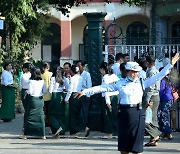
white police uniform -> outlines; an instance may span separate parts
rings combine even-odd
[[[138,78],[133,81],[132,82],[130,78],[121,79],[116,83],[108,84],[104,85],[96,86],[92,88],[84,90],[81,92],[85,95],[92,95],[98,93],[104,92],[119,91],[120,99],[121,97],[120,104],[120,111],[118,121],[119,125],[118,136],[118,150],[120,151],[124,151],[138,153],[143,151],[144,132],[145,126],[145,120],[144,111],[140,108],[140,104],[142,101],[143,92],[142,88],[144,89],[155,83],[160,80],[169,73],[171,69],[173,66],[169,63],[161,72],[150,78],[148,80],[142,81],[142,85],[141,87],[141,82],[139,78]],[[139,66],[136,62],[127,62],[126,67],[127,71],[128,70],[140,71],[141,70]]]

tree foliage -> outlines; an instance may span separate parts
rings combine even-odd
[[[50,4],[53,4],[56,9],[60,11],[64,14],[70,13],[69,12],[69,10],[67,10],[73,6],[79,6],[80,4],[84,4],[88,2],[88,0],[53,0],[49,0]],[[126,3],[130,5],[143,5],[147,3],[145,2],[149,0],[116,0],[117,3],[119,1],[122,5],[122,3]],[[113,0],[104,0],[104,2],[109,3],[113,2]],[[97,1],[95,0],[89,0],[90,2]]]
[[[79,6],[81,4],[85,4],[86,2],[86,0],[49,0],[49,3],[53,5],[54,5],[54,7],[58,10],[62,12],[62,14],[67,15],[69,13],[69,9],[74,6]]]
[[[47,18],[49,5],[46,1],[40,0],[1,0],[0,3],[0,8],[1,15],[5,17],[5,24],[6,38],[9,38],[9,47],[5,48],[5,51],[2,49],[0,51],[8,53],[5,55],[0,55],[1,56],[0,61],[2,63],[4,59],[8,59],[18,65],[18,64],[23,63],[26,51],[31,49],[35,43],[39,40],[44,33],[44,30],[46,26],[45,22]],[[41,13],[38,9],[42,10]]]
[[[39,40],[46,34],[44,29],[46,29],[48,24],[46,22],[49,15],[49,8],[52,6],[63,13],[65,15],[69,13],[69,9],[73,6],[78,6],[82,4],[86,3],[86,0],[0,0],[0,10],[1,16],[5,16],[5,28],[7,40],[10,40],[9,45],[11,47],[1,48],[0,51],[0,63],[1,63],[5,60],[3,59],[8,59],[15,62],[16,65],[23,63],[23,60],[26,55],[27,51],[32,49],[32,48],[37,42]],[[144,0],[120,0],[119,3],[124,3],[139,5],[143,4]],[[110,0],[105,0],[103,1],[109,3],[112,1]]]
[[[146,4],[147,0],[121,0],[121,3],[128,3],[130,5],[135,5],[140,6]]]

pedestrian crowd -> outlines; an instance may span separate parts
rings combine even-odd
[[[91,75],[88,71],[84,61],[80,60],[75,65],[71,65],[68,61],[64,63],[63,67],[57,66],[51,73],[49,63],[44,61],[41,68],[34,67],[31,63],[27,62],[22,66],[23,73],[19,80],[19,85],[21,89],[21,98],[24,109],[23,135],[18,138],[26,139],[30,136],[36,136],[42,139],[46,139],[45,128],[49,127],[54,138],[57,138],[69,131],[70,135],[74,135],[84,130],[84,136],[88,137],[90,133],[90,129],[88,125],[88,116],[91,100],[91,96],[98,93],[102,93],[102,101],[100,102],[102,118],[102,132],[105,133],[107,138],[111,138],[115,135],[118,135],[118,150],[123,154],[131,152],[140,154],[143,150],[143,146],[157,146],[157,142],[162,138],[173,139],[172,132],[176,130],[176,122],[175,115],[176,103],[178,99],[178,94],[179,82],[175,83],[171,79],[171,71],[174,65],[179,59],[179,54],[177,54],[170,60],[159,70],[155,67],[155,58],[152,56],[141,57],[134,62],[130,62],[128,54],[117,53],[115,57],[115,63],[110,58],[108,63],[102,62],[99,67],[99,70],[102,75],[102,81],[101,85],[92,87]],[[14,83],[12,67],[11,62],[6,62],[1,76],[2,92],[2,104],[0,110],[0,119],[7,123],[15,117],[15,90],[17,87]],[[144,134],[151,136],[149,142],[144,145]],[[171,124],[171,117],[172,119],[172,127]]]

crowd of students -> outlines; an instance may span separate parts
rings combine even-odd
[[[71,136],[81,131],[83,131],[86,138],[90,133],[90,129],[88,126],[88,115],[90,103],[90,96],[97,93],[102,93],[101,112],[102,110],[102,132],[106,133],[108,138],[118,134],[118,148],[121,153],[126,153],[131,152],[138,153],[143,151],[143,147],[144,129],[150,137],[150,141],[144,145],[147,146],[156,146],[161,136],[162,137],[170,139],[172,138],[172,130],[170,126],[170,111],[174,103],[172,93],[172,84],[169,77],[167,75],[171,70],[173,66],[179,58],[177,54],[164,69],[159,72],[155,67],[155,58],[152,56],[143,57],[136,60],[138,62],[129,62],[129,55],[127,54],[118,53],[116,56],[115,63],[109,62],[110,63],[102,62],[100,65],[99,69],[102,76],[102,81],[101,86],[92,87],[92,83],[90,73],[85,70],[85,61],[78,61],[76,65],[72,65],[68,62],[64,63],[63,68],[59,66],[52,72],[49,71],[50,67],[48,63],[44,61],[41,69],[35,67],[29,63],[25,63],[22,68],[23,70],[23,74],[20,79],[21,97],[23,105],[25,111],[24,116],[24,134],[20,138],[25,139],[29,136],[37,136],[43,139],[46,139],[45,132],[45,127],[50,127],[54,137],[58,137],[60,135],[64,135],[68,130]],[[4,120],[4,122],[8,122],[14,118],[15,94],[15,87],[13,83],[12,66],[10,62],[4,65],[4,70],[2,74],[2,105],[0,109],[0,119]],[[144,112],[149,105],[152,111],[152,119],[150,123],[145,123]]]
[[[50,67],[47,62],[43,62],[42,68],[36,68],[31,64],[27,62],[22,66],[23,74],[20,79],[21,97],[22,103],[25,111],[24,116],[24,123],[23,125],[24,135],[19,137],[23,139],[27,139],[27,136],[37,136],[43,139],[46,139],[45,134],[45,127],[50,127],[54,137],[58,137],[61,134],[65,134],[66,131],[70,131],[70,135],[76,134],[78,132],[84,130],[85,132],[85,136],[89,136],[90,130],[88,127],[88,113],[90,101],[89,102],[89,97],[85,97],[80,100],[73,98],[73,93],[78,92],[84,89],[92,87],[92,83],[90,74],[85,70],[85,64],[83,61],[79,61],[76,65],[72,65],[68,62],[64,63],[64,68],[58,67],[52,72],[49,71]],[[4,64],[4,70],[2,74],[2,105],[0,111],[0,117],[4,122],[8,122],[12,120],[15,116],[15,88],[18,88],[14,85],[11,61]]]

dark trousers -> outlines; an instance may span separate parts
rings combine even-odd
[[[88,125],[88,118],[89,110],[90,102],[90,98],[88,97],[83,97],[83,101],[81,105],[81,113],[80,114],[83,120],[86,125],[87,127]]]

